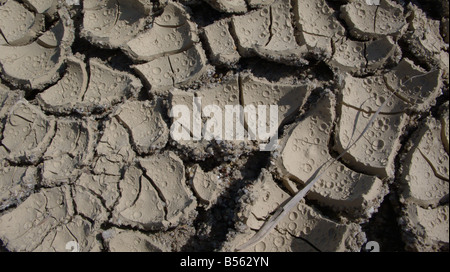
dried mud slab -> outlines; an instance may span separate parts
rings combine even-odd
[[[170,61],[168,57],[161,57],[161,58],[142,64],[135,65],[133,68],[145,82],[147,88],[151,88],[150,94],[161,95],[166,94],[169,89],[173,88],[174,84],[173,72]]]
[[[363,42],[353,41],[349,39],[343,39],[335,43],[336,48],[332,58],[329,63],[333,67],[338,69],[343,72],[356,73],[360,73],[366,67],[367,63],[365,52],[365,48],[366,44]]]
[[[118,119],[130,133],[133,142],[133,146],[135,147],[138,154],[143,155],[150,153],[165,146],[168,140],[169,134],[169,130],[162,116],[163,109],[162,104],[162,100],[152,104],[149,102],[128,101],[121,106],[116,114]]]
[[[70,189],[65,186],[48,189],[42,189],[40,192],[33,194],[29,197],[15,209],[5,213],[0,216],[0,237],[8,250],[15,251],[25,251],[29,252],[38,249],[46,238],[51,232],[56,230],[58,226],[63,226],[69,222],[74,212],[70,195]],[[68,242],[75,239],[71,238]]]
[[[44,160],[42,172],[42,183],[46,186],[53,186],[65,183],[73,183],[78,176],[80,167],[90,165],[94,156],[94,143],[96,142],[95,123],[90,120],[82,121],[78,121],[67,119],[61,119],[56,121],[56,131],[51,143],[44,154]]]
[[[195,106],[197,110],[201,110],[195,102],[195,93],[193,92],[180,90],[178,89],[172,89],[169,94],[169,115],[172,119],[171,135],[171,139],[174,139],[177,143],[183,145],[193,141],[189,141],[193,133],[194,116],[193,115]],[[181,118],[185,118],[184,114],[189,114],[188,124],[184,124],[183,120],[177,121]],[[175,108],[178,106],[182,106],[189,111],[187,112],[180,112]],[[175,132],[183,136],[179,138],[173,136]],[[198,126],[198,121],[196,123]]]
[[[302,239],[295,237],[290,234],[282,234],[275,230],[268,234],[265,239],[254,246],[245,250],[245,252],[319,252],[319,249],[310,245],[310,244]],[[254,231],[248,231],[244,233],[233,234],[233,235],[225,244],[221,250],[225,252],[236,251],[236,248],[241,245],[243,241],[249,240],[255,233]]]
[[[140,232],[136,231],[119,229],[120,228],[112,228],[103,232],[102,235],[103,239],[107,242],[108,248],[111,252],[167,252],[171,250],[165,245],[159,242],[150,235],[146,235]]]
[[[407,118],[406,114],[400,113],[398,114],[389,114],[377,116],[373,124],[366,133],[364,137],[343,156],[344,160],[353,167],[359,170],[382,178],[387,177],[394,177],[395,171],[394,160],[397,152],[400,147],[400,137],[407,122]],[[335,149],[339,153],[345,150],[350,144],[355,137],[354,135],[360,135],[368,124],[373,112],[368,113],[342,104],[340,107],[340,118],[337,130]]]
[[[209,60],[215,65],[222,65],[230,67],[234,66],[238,62],[240,58],[236,45],[230,30],[229,20],[222,20],[214,23],[203,28],[203,31],[206,42],[209,49]]]
[[[270,5],[276,0],[246,0],[247,3],[249,7],[254,8],[260,8],[264,6]]]
[[[394,63],[398,63],[402,54],[400,47],[391,37],[387,36],[370,42],[365,42],[365,57],[367,60],[367,67],[368,71],[374,71],[378,69],[383,68]]]
[[[408,8],[411,13],[410,21],[407,33],[403,38],[407,43],[410,51],[415,56],[429,64],[436,65],[447,72],[449,67],[448,56],[448,44],[445,43],[440,33],[440,21],[431,19],[426,16],[425,12],[420,9],[415,5],[409,3]],[[448,78],[448,71],[447,76]]]
[[[424,101],[414,101],[417,103],[424,102],[420,104],[411,103],[403,98],[408,94],[402,91],[413,92],[405,86],[406,80],[403,84],[401,77],[392,77],[393,71],[383,76],[375,76],[364,78],[345,77],[342,88],[342,101],[339,107],[340,117],[335,140],[335,148],[337,152],[342,153],[354,138],[361,133],[379,107],[383,105],[380,113],[366,132],[363,138],[346,153],[343,157],[350,165],[360,171],[381,177],[393,177],[395,168],[394,161],[397,152],[400,147],[400,137],[408,121],[407,110],[428,107]],[[433,93],[427,94],[427,88],[431,92],[436,92],[435,88],[430,90],[434,82],[425,81],[417,79],[418,89],[425,93],[423,98],[428,95],[433,96]],[[404,60],[394,71],[403,71],[402,66],[408,61]],[[416,92],[414,97],[418,97]]]
[[[102,243],[95,238],[99,234],[97,229],[95,229],[89,221],[79,216],[75,216],[71,221],[62,225],[58,226],[47,235],[39,246],[32,251],[37,252],[65,252],[74,250],[78,252],[100,252],[102,249]],[[75,246],[74,242],[76,242],[78,246]]]
[[[408,157],[405,163],[404,169],[404,176],[403,178],[407,184],[403,192],[403,196],[407,201],[411,201],[423,207],[432,206],[436,206],[449,192],[449,186],[448,182],[436,176],[432,167],[426,159],[419,151],[412,152]]]
[[[240,16],[233,16],[232,21],[231,19],[232,31],[236,38],[236,44],[239,50],[239,53],[244,56],[251,56],[256,46],[263,46],[267,44],[269,40],[270,36],[270,7],[265,7],[260,10],[253,11],[244,15]]]
[[[142,64],[134,65],[133,67],[147,85],[151,87],[150,94],[155,95],[168,95],[168,90],[174,87],[183,87],[191,85],[202,77],[205,73],[207,69],[207,61],[205,52],[200,44],[196,44],[189,49],[180,53],[158,58],[152,61]]]
[[[349,33],[356,38],[366,40],[387,35],[395,37],[400,37],[405,31],[408,25],[405,18],[403,6],[391,0],[380,0],[380,5],[369,5],[362,1],[352,1],[345,5],[341,6],[341,16],[345,21],[349,28]]]
[[[103,105],[106,107],[122,101],[124,98],[134,96],[140,89],[142,85],[138,79],[128,73],[115,70],[107,66],[95,59],[89,59],[90,73],[89,83],[86,91],[83,97],[84,102],[94,103],[97,105]]]
[[[209,84],[201,88],[197,91],[184,91],[176,89],[171,91],[169,97],[170,104],[169,114],[172,118],[172,125],[171,129],[181,135],[177,138],[171,133],[174,144],[188,152],[189,156],[197,160],[203,160],[214,155],[217,150],[225,158],[229,156],[237,157],[248,149],[252,149],[252,144],[247,141],[244,135],[238,134],[236,128],[239,126],[243,128],[245,124],[243,119],[235,114],[233,116],[233,120],[226,120],[225,116],[227,109],[231,112],[240,105],[240,97],[239,74],[229,74],[223,78],[221,84]],[[184,106],[189,112],[180,113],[175,110],[175,106]],[[189,114],[188,124],[184,124],[180,114]],[[190,114],[196,112],[204,112],[203,119],[192,114]],[[223,115],[221,116],[214,116],[215,109]],[[234,130],[227,134],[227,128]]]
[[[43,165],[42,182],[45,186],[52,186],[59,185],[65,183],[69,184],[73,183],[78,176],[80,171],[78,168],[77,160],[67,154],[63,154],[57,158],[44,161]]]
[[[3,85],[0,82],[0,130],[2,133],[1,140],[3,137],[3,132],[4,126],[6,122],[5,120],[8,115],[10,108],[14,106],[17,102],[24,98],[24,92],[22,91],[12,91],[7,87]],[[7,157],[9,152],[8,151],[3,145],[0,145],[0,161],[1,161]]]
[[[295,209],[279,223],[277,227],[263,240],[254,246],[247,249],[245,251],[265,252],[280,252],[293,251],[297,252],[328,251],[359,251],[361,246],[365,241],[365,236],[358,225],[353,223],[347,224],[338,223],[326,218],[317,211],[303,203],[299,203]],[[248,199],[249,203],[243,200],[241,210],[238,214],[240,221],[248,227],[245,232],[237,232],[230,236],[221,250],[226,251],[233,251],[250,238],[254,231],[259,229],[270,214],[276,210],[280,204],[286,201],[289,197],[273,180],[270,174],[265,170],[263,170],[256,184],[251,188],[249,195],[242,199]]]
[[[341,153],[350,145],[351,141],[360,135],[378,108],[386,102],[379,114],[365,134],[363,138],[346,153],[343,157],[351,166],[360,171],[381,177],[393,177],[395,168],[394,161],[397,152],[400,147],[400,140],[404,127],[408,121],[408,116],[404,113],[411,106],[403,100],[392,94],[392,92],[381,76],[368,77],[364,79],[347,76],[344,80],[342,92],[342,101],[339,107],[340,113],[339,123],[336,129],[335,148],[337,152]],[[401,90],[396,89],[396,93],[402,94]]]
[[[135,226],[145,230],[158,229],[164,228],[163,222],[165,218],[164,201],[159,197],[158,192],[154,187],[150,179],[144,175],[143,170],[133,166],[128,168],[124,176],[124,179],[120,181],[120,190],[121,192],[119,201],[113,213],[113,222],[120,225],[126,225]]]
[[[408,249],[414,251],[432,251],[448,249],[449,237],[448,222],[449,214],[448,205],[444,202],[448,201],[449,187],[449,157],[447,152],[445,151],[441,136],[442,130],[441,124],[436,120],[432,118],[428,118],[424,122],[422,126],[415,132],[409,143],[410,147],[407,154],[402,163],[402,178],[401,195],[400,200],[404,205],[400,220],[400,224],[403,229],[403,238]]]
[[[3,15],[0,19],[0,29],[2,32],[2,37],[5,42],[0,44],[3,45],[18,46],[27,44],[37,37],[39,32],[44,30],[44,25],[45,23],[43,14],[35,14],[26,9],[23,5],[15,1],[8,1],[0,7],[0,13]]]
[[[24,0],[23,2],[33,10],[38,13],[48,15],[46,16],[51,16],[56,12],[58,1],[54,0]]]
[[[238,126],[243,125],[242,119],[235,116],[233,120],[226,120],[226,116],[220,121],[220,116],[213,116],[215,109],[221,110],[223,115],[226,115],[227,109],[227,107],[234,107],[240,105],[240,96],[239,75],[235,74],[223,79],[222,83],[204,87],[195,92],[196,99],[201,102],[201,109],[202,113],[206,113],[206,120],[202,126],[203,128],[207,128],[211,134],[207,133],[203,133],[203,137],[207,140],[230,140],[231,143],[234,139],[238,142],[244,140],[238,138],[237,131],[233,131],[230,135],[226,130],[229,124],[233,123],[234,130]],[[195,125],[196,120],[192,120],[191,124]],[[211,110],[211,105],[214,105],[214,109]],[[221,125],[221,130],[217,127]],[[194,129],[190,130],[194,133]]]
[[[418,111],[425,111],[435,104],[436,98],[442,94],[442,79],[441,81],[442,70],[438,69],[427,71],[415,65],[412,61],[405,58],[397,66],[384,76],[387,86],[399,97],[407,102]]]
[[[144,230],[152,230],[165,229],[169,227],[177,226],[181,220],[189,220],[189,216],[195,210],[196,202],[185,183],[185,177],[184,166],[181,160],[172,152],[167,152],[139,160],[139,163],[144,170],[134,166],[129,167],[125,174],[124,179],[120,181],[120,185],[121,194],[118,203],[113,212],[113,222],[122,225],[127,225],[140,228]],[[155,207],[150,210],[146,207]]]
[[[24,98],[24,92],[19,90],[13,91],[11,90],[7,87],[1,84],[1,81],[0,84],[0,131],[3,131],[4,124],[3,119],[7,116],[10,109],[13,106],[20,100]],[[3,156],[3,151],[0,151],[0,158],[4,157]],[[2,147],[0,147],[0,150],[5,149]]]
[[[196,44],[195,46],[183,52],[178,54],[172,55],[168,57],[172,68],[173,73],[174,87],[181,87],[186,86],[192,84],[196,80],[203,76],[206,71],[206,66],[207,62],[205,52],[200,44]]]
[[[183,24],[179,26],[169,26],[156,24],[150,29],[140,34],[135,38],[131,40],[127,43],[127,49],[131,57],[139,61],[150,61],[163,56],[178,53],[186,50],[191,47],[195,43],[199,41],[196,31],[196,25],[190,22],[186,18]],[[161,16],[170,16],[163,13]],[[148,46],[141,46],[144,44]]]
[[[175,3],[169,3],[164,9],[163,13],[155,19],[155,22],[152,28],[140,34],[128,42],[123,49],[134,59],[140,61],[150,61],[160,57],[182,52],[192,47],[194,43],[199,43],[199,38],[197,35],[197,26],[190,21],[190,16],[187,11],[182,5]],[[147,46],[142,46],[144,44]]]
[[[48,30],[38,37],[33,36],[33,39],[19,44],[9,44],[7,39],[6,43],[0,42],[0,66],[3,78],[16,86],[32,89],[42,89],[46,86],[55,82],[60,78],[59,74],[64,65],[67,55],[71,53],[70,47],[74,38],[74,28],[73,23],[67,11],[64,8],[58,9],[59,21]],[[9,1],[6,3],[15,3],[15,1]],[[19,35],[17,30],[15,35]],[[17,17],[19,19],[22,15]]]
[[[190,114],[193,110],[193,103],[195,96],[194,92],[188,92],[176,89],[171,91],[169,96],[170,106],[169,114],[172,118],[171,137],[172,141],[171,144],[183,149],[186,154],[196,160],[204,160],[205,158],[213,156],[214,152],[212,148],[214,142],[200,139],[197,134],[196,141],[192,141],[190,137],[193,137],[193,116],[190,115],[189,120],[189,127],[183,126],[183,121],[178,121],[182,116],[178,114]],[[185,106],[189,112],[179,113],[174,110],[174,105]],[[196,123],[197,125],[202,124],[204,125],[202,121]],[[175,132],[179,135],[174,135]]]
[[[76,211],[79,214],[93,222],[95,226],[99,226],[108,220],[109,214],[106,208],[102,203],[102,199],[98,197],[95,193],[86,188],[82,186],[73,186],[72,189],[72,194]]]
[[[187,187],[185,179],[185,171],[183,161],[174,153],[169,151],[150,157],[138,160],[140,164],[144,169],[145,173],[154,184],[155,188],[160,194],[161,199],[165,202],[165,219],[163,223],[166,226],[176,226],[181,222],[185,222],[186,220],[190,220],[190,216],[195,212],[196,202],[195,198],[189,188]]]
[[[282,203],[289,199],[289,194],[282,190],[273,179],[272,175],[267,169],[263,169],[255,184],[253,184],[249,191],[248,204],[246,197],[242,197],[242,204],[238,213],[237,213],[240,220],[249,228],[255,230],[260,229],[269,215],[275,211]]]
[[[440,137],[442,129],[441,130],[441,125],[437,120],[436,122],[429,120],[426,126],[424,126],[429,128],[423,135],[421,140],[417,147],[420,151],[420,152],[432,167],[434,171],[436,176],[444,180],[449,181],[449,158],[448,154],[445,150]]]
[[[6,116],[9,111],[10,108],[20,100],[24,97],[24,92],[21,90],[16,90],[12,91],[11,89],[4,85],[0,82],[0,119],[2,119]],[[1,123],[0,126],[2,125]]]
[[[310,63],[305,58],[308,52],[306,45],[299,46],[295,38],[294,27],[292,24],[291,8],[290,1],[286,0],[277,1],[270,6],[270,17],[269,38],[266,44],[256,46],[255,51],[258,55],[269,60],[282,63],[289,65],[296,65],[300,66]]]
[[[307,84],[291,85],[280,83],[274,83],[256,77],[251,74],[241,74],[241,79],[240,84],[242,91],[242,98],[243,106],[246,107],[252,105],[255,107],[261,106],[278,105],[278,126],[280,126],[284,123],[296,112],[304,105],[311,91],[311,87]],[[249,116],[246,119],[247,125],[249,122]],[[269,124],[269,118],[267,118],[267,124]],[[261,117],[257,114],[258,119]],[[268,109],[266,109],[266,113],[268,113]]]
[[[19,100],[9,111],[3,133],[2,145],[8,151],[7,159],[16,162],[26,162],[35,163],[39,161],[47,148],[55,132],[55,121],[53,117],[49,117],[42,113],[39,108],[30,104],[25,100]]]
[[[53,86],[41,93],[37,95],[37,99],[44,108],[49,111],[60,112],[67,112],[76,107],[86,91],[89,79],[88,77],[86,65],[82,60],[74,57],[69,57],[67,60],[67,66],[65,75]]]
[[[401,56],[401,51],[398,45],[389,37],[383,37],[373,41],[365,42],[361,42],[343,38],[344,39],[339,40],[334,43],[335,51],[332,57],[328,62],[329,65],[343,73],[347,72],[350,73],[360,75],[373,72],[384,67],[389,64],[396,63],[398,58]]]
[[[208,172],[203,171],[199,165],[194,165],[193,176],[191,183],[191,185],[198,199],[204,202],[208,205],[211,205],[217,198],[220,192],[219,183],[219,179],[217,173],[213,172],[214,171]]]
[[[86,192],[87,191],[94,195],[101,200],[101,202],[108,211],[112,209],[116,203],[119,197],[118,185],[120,181],[120,176],[108,175],[95,175],[87,173],[82,173],[77,180],[75,184],[76,184],[77,188],[80,187],[84,188]]]
[[[0,166],[0,210],[7,208],[12,205],[15,205],[30,195],[33,191],[38,182],[38,171],[36,167],[27,167],[5,166]]]
[[[262,9],[253,11],[241,16],[234,16],[231,21],[232,27],[232,31],[236,38],[237,47],[241,55],[245,57],[255,55],[268,59],[272,61],[284,63],[288,65],[303,65],[309,63],[303,58],[307,53],[306,46],[299,46],[296,41],[294,34],[294,27],[292,21],[290,10],[290,1],[284,0],[276,2],[269,6],[263,7]]]
[[[96,175],[105,175],[120,176],[123,167],[130,164],[135,159],[136,155],[129,140],[129,135],[127,131],[116,118],[113,118],[107,122],[102,136],[101,136],[96,149],[97,158],[93,165],[93,170]]]
[[[330,133],[335,117],[335,97],[330,93],[318,100],[314,109],[310,110],[303,120],[291,126],[280,141],[280,147],[279,154],[274,159],[279,176],[285,181],[285,185],[294,193],[298,190],[289,180],[295,181],[303,185],[309,183],[332,159],[329,150]],[[336,162],[325,172],[325,177],[320,179],[310,192],[309,196],[332,209],[345,211],[355,217],[369,217],[379,206],[383,198],[387,193],[387,185],[376,177],[363,174],[353,171],[340,162]]]
[[[411,202],[422,207],[435,206],[449,193],[448,163],[449,159],[448,154],[445,150],[440,138],[441,132],[441,125],[436,121],[429,119],[414,135],[412,139],[411,147],[402,164],[402,179],[405,183],[403,187],[402,198],[404,202]]]
[[[293,3],[293,9],[295,17],[295,25],[298,31],[297,35],[297,39],[301,44],[305,44],[310,51],[330,57],[333,53],[332,44],[333,43],[345,36],[346,32],[345,28],[338,20],[333,9],[323,0],[308,0],[304,1],[296,0]]]
[[[75,57],[71,57],[68,61],[68,67],[66,73],[60,81],[55,85],[47,89],[42,93],[38,94],[37,98],[45,110],[56,113],[69,113],[74,112],[81,113],[85,113],[96,110],[104,111],[127,98],[136,96],[142,87],[141,82],[135,77],[129,73],[118,71],[106,65],[99,60],[93,58],[89,59],[89,70],[83,61]]]
[[[210,5],[215,9],[221,12],[228,13],[243,13],[247,12],[247,5],[246,0],[203,0],[206,2]]]
[[[449,209],[448,205],[440,206],[433,209],[425,209],[415,205],[408,205],[404,212],[405,216],[401,218],[400,223],[405,231],[403,238],[407,245],[407,249],[412,251],[427,252],[444,251],[448,250],[449,244]]]
[[[386,84],[383,76],[372,76],[364,78],[360,78],[349,75],[345,75],[342,84],[342,89],[340,97],[343,105],[363,111],[367,114],[373,113],[382,105],[386,102],[380,112],[382,114],[396,114],[405,112],[411,105],[396,95],[393,95],[391,89]]]
[[[73,157],[78,157],[80,165],[89,165],[94,155],[93,152],[93,148],[95,140],[95,129],[96,123],[89,119],[79,121],[71,119],[58,119],[56,123],[56,131],[51,143],[47,149],[44,158],[55,158],[60,156],[63,154],[68,154]]]
[[[99,1],[93,0],[88,0],[83,2],[83,26],[81,29],[81,36],[86,38],[91,42],[101,47],[108,48],[118,48],[125,44],[137,35],[145,27],[148,22],[147,16],[151,15],[152,9],[151,5],[149,1],[139,0],[103,0]]]
[[[189,86],[203,76],[206,71],[207,63],[206,55],[198,38],[196,25],[190,21],[190,16],[186,8],[180,4],[170,2],[165,8],[162,14],[155,18],[155,25],[150,29],[129,42],[123,51],[136,60],[148,62],[132,66],[144,81],[152,94],[163,95],[168,95],[168,90],[174,87],[178,87]],[[142,43],[150,44],[150,46],[142,47]]]

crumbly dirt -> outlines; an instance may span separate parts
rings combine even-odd
[[[380,0],[380,5],[370,5],[364,0],[100,0],[61,1],[0,0],[0,251],[258,251],[285,252],[352,251],[449,251],[449,23],[448,0]],[[242,248],[288,200],[310,183],[320,172],[321,176],[306,196],[295,205],[270,232],[255,244]],[[248,110],[239,118],[227,119],[225,113],[240,106]],[[269,109],[260,112],[261,106],[274,105],[277,119],[268,121]],[[279,133],[276,146],[265,133],[273,128]],[[226,130],[230,124],[250,132],[244,135]],[[183,108],[190,114],[188,118],[179,118]],[[330,167],[323,166],[339,157]]]

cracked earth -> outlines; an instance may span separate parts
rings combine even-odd
[[[68,251],[67,243],[76,242],[80,251],[235,251],[255,234],[278,208],[308,184],[327,161],[344,154],[326,170],[311,190],[264,239],[244,250],[250,251],[365,251],[367,242],[376,241],[382,251],[448,251],[449,239],[449,29],[448,0],[381,0],[379,5],[368,5],[364,0],[179,0],[96,0],[70,1],[0,0],[0,251]],[[175,105],[185,105],[193,112],[193,98],[201,98],[204,105],[278,106],[278,147],[272,152],[259,151],[261,140],[249,139],[234,141],[199,139],[192,141],[171,139],[170,130],[176,118],[169,113]],[[251,118],[246,114],[240,122],[247,127]],[[202,118],[203,125],[208,125],[208,118]]]

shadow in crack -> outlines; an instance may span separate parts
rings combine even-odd
[[[290,246],[290,250],[293,252],[322,252],[321,250],[317,248],[314,244],[310,242],[306,239],[302,237],[293,237],[293,239]]]
[[[3,241],[0,240],[0,253],[3,252],[9,252],[9,250],[4,246]]]
[[[405,245],[401,238],[401,230],[397,222],[397,215],[395,211],[394,204],[395,195],[393,193],[389,193],[385,198],[381,205],[378,209],[378,212],[374,214],[368,223],[362,225],[363,230],[366,234],[367,238],[367,241],[373,241],[377,242],[380,246],[380,252],[405,252]],[[366,247],[363,245],[363,249]]]
[[[192,20],[200,27],[204,27],[213,23],[216,21],[232,16],[227,14],[221,13],[213,8],[208,4],[204,1],[200,1],[196,2],[193,1],[194,3],[190,5],[186,5],[190,8],[192,16]]]
[[[242,189],[257,180],[262,168],[268,166],[270,153],[268,152],[258,152],[256,153],[239,159],[244,162],[231,172],[239,171],[242,178],[230,181],[230,185],[219,197],[216,203],[208,209],[201,207],[197,208],[198,215],[194,223],[196,233],[182,249],[182,251],[193,252],[209,252],[219,250],[225,241],[230,230],[234,229],[236,209],[239,209],[238,202],[243,193]]]

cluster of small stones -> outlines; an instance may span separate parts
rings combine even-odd
[[[448,1],[429,0],[442,8],[441,20],[433,19],[420,5],[392,0],[381,0],[379,6],[369,5],[363,0],[349,0],[336,3],[323,0],[206,0],[191,1],[107,0],[63,1],[1,0],[0,9],[0,242],[8,251],[67,251],[74,240],[82,251],[178,251],[189,246],[196,248],[193,240],[219,223],[210,218],[201,223],[200,211],[207,214],[226,197],[234,203],[233,227],[221,241],[212,240],[215,250],[233,251],[254,235],[277,208],[321,172],[322,166],[344,151],[344,156],[329,167],[308,195],[260,242],[245,250],[256,251],[360,251],[368,239],[361,226],[370,220],[390,192],[399,197],[398,221],[406,251],[436,251],[449,249],[449,195]],[[246,180],[236,172],[244,168],[245,158],[260,154],[258,140],[227,141],[223,140],[173,140],[169,135],[173,121],[170,112],[174,105],[185,105],[193,112],[195,98],[202,98],[202,105],[239,106],[278,105],[279,143],[254,180]],[[274,80],[275,69],[266,77],[242,64],[255,60],[266,65],[300,71],[320,66],[332,73],[332,81],[317,73],[304,76],[296,72]],[[104,58],[92,56],[75,47],[84,43],[101,52],[120,53],[132,64],[124,68]],[[193,10],[199,7],[216,10],[222,16],[205,25]],[[229,197],[230,190],[237,182],[244,184]],[[245,116],[242,125],[247,125],[249,116]],[[352,144],[363,133],[361,140]]]

